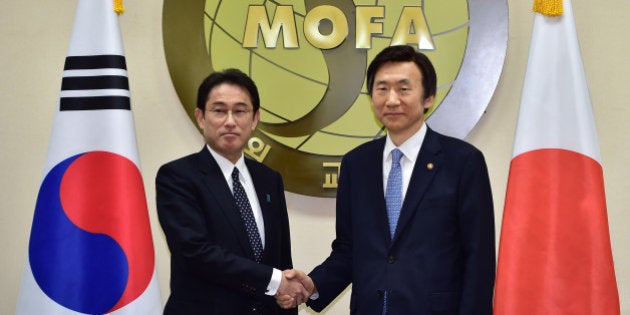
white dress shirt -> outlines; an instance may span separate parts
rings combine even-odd
[[[231,175],[235,166],[239,171],[239,180],[245,191],[251,206],[256,223],[260,236],[263,248],[265,247],[265,238],[264,221],[261,208],[251,176],[246,166],[243,155],[239,158],[235,164],[230,161],[215,151],[208,145],[206,146],[217,163],[230,188],[230,191],[233,191],[233,181]],[[279,269],[274,268],[266,293],[268,295],[275,295],[280,285],[282,277],[282,273]]]
[[[384,194],[386,190],[388,178],[392,162],[392,156],[391,151],[397,148],[404,154],[400,161],[402,173],[402,193],[403,203],[405,197],[416,160],[427,131],[427,127],[425,123],[423,123],[420,129],[413,135],[398,147],[395,146],[388,133],[383,153],[383,184]]]

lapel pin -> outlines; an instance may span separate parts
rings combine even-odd
[[[266,194],[266,200],[267,202],[271,202],[271,199],[270,194]]]
[[[432,170],[434,168],[434,164],[432,163],[427,163],[426,167],[427,167],[428,170]]]

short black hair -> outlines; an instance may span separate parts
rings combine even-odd
[[[368,67],[367,72],[367,84],[368,94],[372,95],[375,73],[385,64],[391,62],[414,62],[418,67],[422,75],[422,84],[424,91],[423,100],[436,94],[437,86],[437,77],[434,67],[428,57],[411,46],[405,45],[396,45],[385,48],[377,54]]]
[[[197,107],[203,111],[205,111],[206,102],[212,89],[217,86],[224,83],[235,85],[243,88],[248,91],[253,107],[253,111],[256,112],[260,109],[260,99],[257,87],[254,81],[249,76],[238,69],[232,68],[221,71],[212,73],[207,77],[204,80],[200,85],[198,89],[197,100]]]

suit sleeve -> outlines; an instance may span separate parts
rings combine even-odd
[[[290,238],[290,227],[283,182],[280,174],[275,172],[276,184],[276,191],[278,195],[277,197],[279,201],[279,206],[277,210],[280,211],[280,219],[277,226],[280,228],[281,237],[279,253],[281,257],[280,260],[280,264],[277,268],[280,270],[291,269],[293,268]],[[298,314],[298,308],[294,308],[292,309],[280,309],[279,312],[285,315],[294,315]]]
[[[495,231],[492,195],[487,168],[483,155],[475,149],[467,158],[459,188],[459,222],[465,258],[462,298],[460,306],[460,314],[473,314],[477,315],[492,314],[493,291],[495,276]]]
[[[350,166],[345,157],[342,162],[337,193],[336,206],[336,238],[332,244],[332,251],[329,257],[320,265],[315,268],[310,274],[314,282],[319,294],[318,299],[308,301],[307,305],[311,307],[315,311],[319,312],[327,306],[351,283],[352,277],[352,248],[353,248],[351,215],[352,199],[350,188],[351,186]]]
[[[278,209],[281,213],[281,220],[279,223],[282,238],[281,242],[280,255],[282,256],[281,261],[281,265],[277,267],[281,270],[291,269],[293,268],[291,247],[290,234],[290,227],[288,214],[285,195],[284,194],[284,187],[282,177],[276,172],[277,178],[276,182],[277,186],[278,197],[280,201],[280,206]]]
[[[212,283],[218,284],[251,294],[263,295],[270,280],[272,272],[272,268],[235,254],[214,241],[208,230],[204,213],[201,208],[200,183],[195,182],[192,175],[176,171],[174,167],[164,165],[158,172],[156,179],[156,193],[157,209],[159,220],[165,234],[174,263],[182,265],[187,271]]]

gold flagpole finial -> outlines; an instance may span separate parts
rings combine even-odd
[[[563,14],[563,4],[562,0],[534,0],[533,9],[536,12],[549,16],[558,16]]]
[[[123,13],[124,11],[124,7],[122,2],[124,2],[121,0],[114,0],[114,11],[119,15]]]

